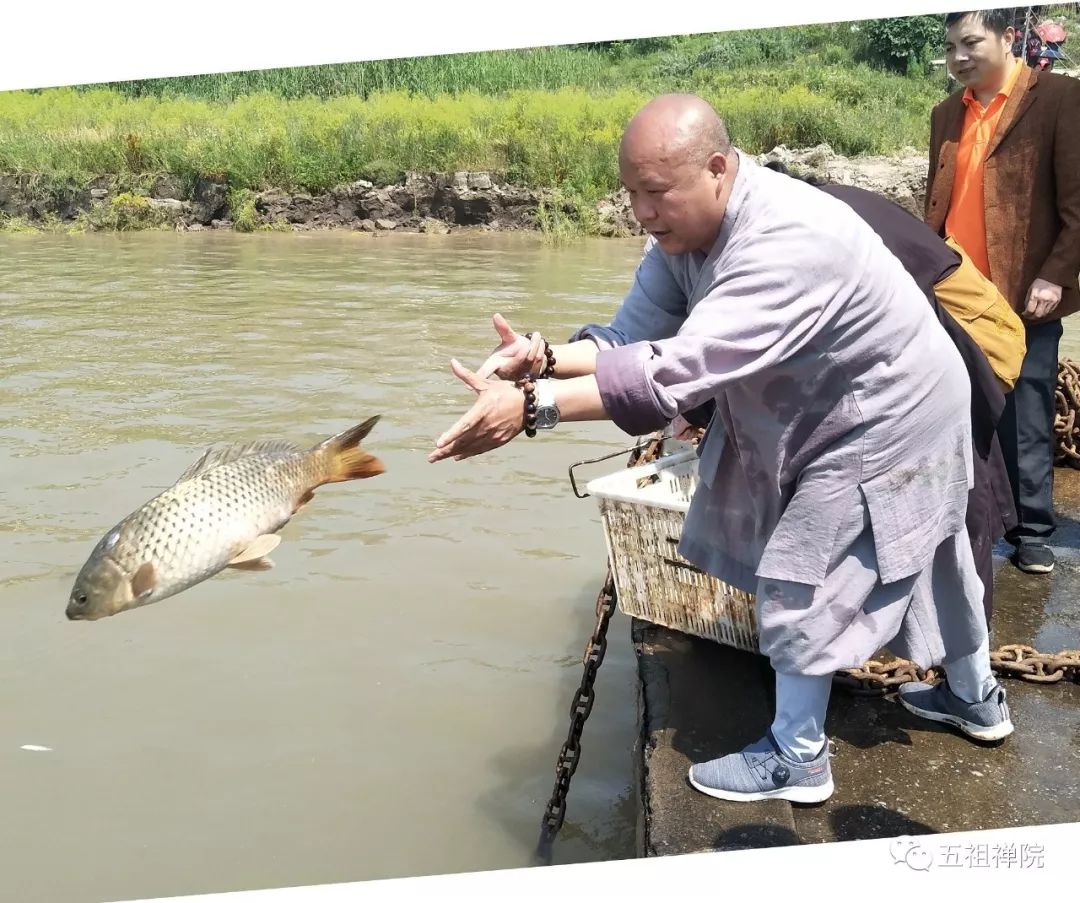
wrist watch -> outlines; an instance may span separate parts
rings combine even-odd
[[[550,379],[537,379],[536,384],[536,429],[551,430],[560,422],[560,412],[555,402],[553,386]]]

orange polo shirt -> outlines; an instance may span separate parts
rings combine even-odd
[[[970,88],[966,88],[962,97],[966,112],[957,154],[957,160],[949,211],[945,222],[946,234],[954,237],[985,277],[990,278],[990,269],[986,246],[986,239],[983,172],[988,146],[994,134],[1004,106],[1019,76],[1023,62],[1017,58],[1002,87],[988,106],[984,108],[974,95]]]

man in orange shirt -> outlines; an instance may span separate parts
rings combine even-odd
[[[1029,573],[1050,573],[1055,557],[1048,543],[1055,529],[1053,506],[1053,429],[1058,348],[1062,330],[1061,318],[1080,309],[1080,80],[1030,69],[1011,54],[1015,36],[1011,9],[951,13],[945,19],[945,50],[948,69],[963,87],[935,107],[931,117],[930,161],[926,203],[926,222],[944,237],[952,237],[1025,319],[1028,352],[999,426],[999,436],[1011,482],[1019,524],[1006,536],[1016,548],[1015,564]]]

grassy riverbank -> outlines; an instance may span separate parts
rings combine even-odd
[[[915,66],[909,75],[870,66],[850,24],[511,52],[502,52],[145,81],[70,89],[0,93],[0,174],[30,174],[43,197],[60,194],[102,175],[115,175],[137,188],[141,177],[167,172],[190,188],[202,174],[224,178],[232,191],[278,188],[316,193],[360,178],[387,185],[407,170],[488,170],[522,186],[552,188],[585,203],[617,189],[616,149],[624,123],[649,97],[664,91],[694,91],[712,101],[727,119],[734,141],[755,154],[781,144],[806,147],[824,142],[846,155],[890,152],[927,143],[929,110],[944,94],[943,79]]]

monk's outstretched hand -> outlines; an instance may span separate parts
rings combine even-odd
[[[428,459],[431,464],[450,457],[460,460],[481,454],[506,444],[524,429],[524,396],[520,389],[508,382],[489,381],[462,366],[456,359],[451,362],[452,372],[474,392],[476,397],[472,408],[438,439]]]

